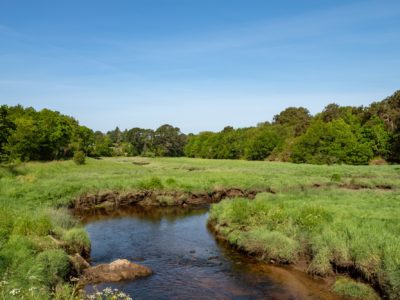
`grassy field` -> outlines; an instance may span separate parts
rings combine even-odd
[[[19,298],[23,295],[28,299],[43,299],[56,295],[60,300],[71,294],[71,288],[63,283],[68,275],[68,258],[65,247],[54,241],[61,241],[74,251],[89,245],[84,231],[66,212],[65,207],[76,197],[82,194],[103,191],[127,191],[143,189],[156,189],[201,192],[230,187],[257,190],[271,189],[275,194],[260,193],[253,202],[245,199],[227,200],[212,206],[210,221],[229,242],[249,252],[284,263],[293,263],[307,259],[309,273],[324,275],[332,274],[336,271],[351,273],[380,287],[384,293],[394,300],[400,296],[400,166],[331,166],[299,165],[284,163],[212,160],[181,158],[108,158],[99,160],[89,159],[85,165],[79,166],[70,161],[41,163],[35,162],[20,165],[14,168],[0,168],[0,299]],[[366,286],[347,281],[341,277],[333,288],[340,293],[365,298]]]

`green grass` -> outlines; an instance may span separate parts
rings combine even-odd
[[[231,243],[249,252],[284,263],[295,263],[306,256],[309,260],[308,272],[324,276],[334,274],[335,268],[348,271],[352,274],[360,274],[362,279],[368,282],[377,283],[390,298],[397,300],[400,296],[400,195],[397,191],[366,190],[358,191],[341,189],[328,188],[302,191],[296,192],[284,192],[274,195],[261,193],[253,202],[245,199],[225,200],[211,207],[210,222],[215,225],[216,230]]]
[[[345,297],[350,298],[364,300],[375,300],[379,299],[375,291],[369,286],[362,283],[357,282],[347,278],[339,277],[336,281],[333,287],[333,291],[338,294]]]
[[[126,191],[145,189],[203,192],[221,188],[234,187],[245,189],[272,189],[276,195],[262,194],[255,201],[241,200],[229,201],[213,206],[211,214],[212,221],[217,223],[220,230],[233,244],[246,245],[248,251],[253,251],[267,258],[271,257],[283,263],[293,263],[304,253],[311,254],[310,273],[327,274],[332,272],[332,261],[341,266],[353,265],[367,278],[377,278],[387,293],[399,295],[399,254],[400,210],[399,205],[400,167],[387,165],[379,166],[332,166],[298,165],[285,163],[220,160],[208,160],[184,158],[109,158],[99,160],[87,159],[85,165],[76,165],[73,161],[33,162],[10,168],[0,167],[0,281],[6,280],[8,284],[0,287],[0,296],[18,287],[27,293],[30,287],[43,288],[49,297],[53,297],[56,290],[65,290],[62,284],[63,272],[52,278],[40,272],[45,262],[57,269],[64,262],[60,251],[78,251],[89,246],[87,236],[65,208],[74,198],[82,194],[109,190]],[[338,186],[365,187],[359,190],[344,189]],[[375,188],[378,186],[392,188],[387,190]]]

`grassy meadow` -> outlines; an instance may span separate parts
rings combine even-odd
[[[350,274],[381,289],[382,293],[392,299],[400,299],[400,166],[358,166],[336,165],[328,166],[267,162],[253,162],[237,160],[210,160],[186,158],[121,158],[87,159],[85,165],[76,165],[71,161],[31,162],[12,167],[0,167],[0,299],[19,299],[23,294],[26,299],[43,299],[50,298],[67,299],[73,291],[71,286],[65,283],[69,278],[68,254],[89,246],[89,241],[84,230],[69,214],[66,208],[74,198],[85,193],[94,193],[102,191],[127,191],[147,189],[201,192],[230,187],[252,190],[270,189],[275,193],[259,193],[255,200],[240,199],[226,200],[211,207],[210,222],[221,236],[237,247],[266,259],[284,263],[296,263],[306,260],[308,273],[326,276],[337,273]],[[375,297],[367,286],[339,277],[333,289],[342,294],[360,298]]]

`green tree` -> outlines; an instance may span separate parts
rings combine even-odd
[[[0,106],[0,161],[8,159],[7,158],[8,154],[4,147],[6,146],[9,137],[15,129],[16,127],[14,123],[10,120],[9,116],[8,107],[4,105]]]
[[[185,154],[183,150],[186,142],[186,136],[180,132],[180,129],[167,124],[166,124],[159,127],[154,133],[153,146],[155,150],[155,154],[159,156],[181,156]]]
[[[276,133],[271,126],[264,126],[262,127],[251,130],[251,134],[247,141],[245,149],[245,155],[246,159],[253,160],[263,160],[269,156],[277,145],[278,145],[279,139]]]
[[[352,128],[344,120],[340,118],[327,123],[320,120],[317,120],[312,123],[305,134],[298,139],[293,148],[293,152],[291,158],[293,162],[301,163],[324,164],[342,163],[357,164],[367,164],[373,155],[370,145],[361,143],[357,140],[357,136],[352,132]]]
[[[305,132],[309,125],[312,118],[309,112],[306,108],[301,107],[295,108],[297,107],[289,107],[283,111],[279,114],[274,116],[273,121],[274,124],[283,125],[293,128],[293,132],[294,136],[298,136]]]

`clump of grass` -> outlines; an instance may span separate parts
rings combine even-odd
[[[59,249],[53,249],[44,251],[38,254],[36,258],[36,264],[38,268],[37,272],[43,282],[45,282],[50,286],[56,286],[57,283],[63,282],[66,278],[69,272],[70,268],[70,263],[67,254],[63,250]]]
[[[239,246],[250,252],[254,252],[261,255],[264,259],[271,260],[275,260],[280,263],[294,263],[297,259],[300,246],[298,241],[288,237],[280,232],[276,231],[269,231],[262,228],[257,228],[244,233],[243,239],[240,239]]]
[[[65,232],[62,238],[67,244],[70,252],[84,254],[82,255],[87,256],[90,252],[90,240],[87,233],[84,228],[73,228]]]
[[[13,230],[13,234],[29,236],[27,235],[34,235],[43,236],[48,235],[51,231],[53,227],[50,220],[48,216],[41,214],[39,216],[31,215],[26,214],[26,215],[21,216],[15,221]]]
[[[335,174],[332,174],[331,178],[331,182],[340,182],[341,180],[341,175],[337,173],[333,173]]]
[[[139,188],[147,190],[152,190],[163,189],[164,187],[160,178],[154,176],[150,178],[150,179],[139,182]]]
[[[376,293],[371,287],[367,285],[353,280],[348,278],[342,277],[337,278],[332,290],[336,293],[342,296],[347,297],[354,299],[365,300],[378,300],[379,296]]]
[[[165,181],[167,185],[171,186],[175,186],[177,185],[177,181],[173,178],[167,178],[167,180]]]
[[[66,208],[60,208],[56,209],[50,208],[45,211],[46,214],[49,218],[53,226],[54,227],[58,227],[65,230],[65,229],[69,229],[74,227],[78,225],[78,222],[71,214]]]

